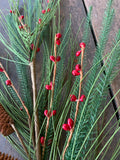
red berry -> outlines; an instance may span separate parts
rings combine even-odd
[[[56,41],[57,46],[58,45],[62,44],[61,43],[61,42],[58,38]]]
[[[50,12],[50,8],[49,9],[48,7],[47,12]]]
[[[44,87],[48,90],[52,90],[52,86],[51,85],[47,85]]]
[[[22,16],[18,17],[18,18],[20,22],[23,18],[24,20],[24,15],[20,15]]]
[[[38,23],[41,24],[42,19],[39,19]]]
[[[21,112],[23,109],[21,106],[20,108]]]
[[[79,64],[78,63],[75,67],[76,72],[77,71],[81,71],[81,65]]]
[[[61,59],[61,57],[59,56],[57,56],[56,60],[58,63]]]
[[[82,42],[79,44],[80,48],[85,48],[86,46],[87,45],[83,42]]]
[[[19,29],[21,29],[21,26],[19,26]]]
[[[84,96],[86,95],[83,95],[81,96],[79,101],[83,102],[86,97]]]
[[[31,46],[31,50],[35,49],[34,48],[34,44],[32,42]]]
[[[46,10],[42,10],[42,14],[45,14],[46,12]]]
[[[81,54],[81,50],[80,50],[76,52],[76,56],[79,56]]]
[[[55,116],[56,114],[56,110],[53,110],[51,114],[51,116]]]
[[[19,25],[19,29],[23,29],[23,28],[22,24],[20,27]]]
[[[65,131],[70,131],[70,128],[68,124],[63,124],[62,127]]]
[[[76,101],[77,99],[78,98],[74,95],[70,95],[71,99],[70,97],[70,101]]]
[[[62,34],[61,33],[57,33],[56,36],[57,40],[58,39],[62,37]]]
[[[10,13],[12,13],[12,10],[10,10]]]
[[[36,52],[39,52],[40,51],[40,47],[39,49],[38,47]]]
[[[10,85],[9,86],[12,84],[10,80],[6,80],[6,85]]]
[[[68,124],[71,130],[73,128],[74,122],[70,117],[67,121]]]
[[[3,72],[4,71],[0,66],[0,72]]]
[[[46,138],[42,137],[40,138],[40,142],[43,146],[44,144],[44,139]]]
[[[24,15],[19,16],[22,18],[20,19],[24,19]]]
[[[50,56],[50,60],[54,62],[55,62],[55,57],[54,56]]]
[[[44,115],[48,117],[48,110],[45,110],[44,113]]]
[[[81,75],[80,74],[78,71],[74,70],[73,69],[72,74],[75,76]]]

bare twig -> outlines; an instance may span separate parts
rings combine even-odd
[[[62,160],[64,160],[64,158],[66,151],[69,146],[70,141],[71,141],[75,126],[76,122],[79,109],[79,105],[80,101],[79,101],[81,94],[82,83],[83,75],[83,64],[84,52],[85,48],[81,48],[82,52],[81,53],[81,70],[80,77],[79,90],[78,100],[76,106],[76,110],[75,115],[73,128],[70,130],[70,133],[67,143],[63,152]]]
[[[54,92],[55,83],[56,73],[57,63],[56,59],[57,55],[56,40],[56,36],[55,34],[54,45],[54,52],[55,58],[54,67],[53,76],[52,87],[51,100],[49,109],[48,114],[50,115],[51,114],[52,104],[53,104]],[[43,147],[42,156],[42,160],[44,157],[45,147],[45,143],[47,136],[47,134],[49,126],[50,117],[48,117],[47,120],[46,128],[45,133],[44,143]]]
[[[36,77],[35,72],[36,74],[35,69],[35,57],[31,63],[30,62],[31,77],[32,82],[33,96],[33,101],[34,115],[35,129],[35,136],[36,150],[36,156],[37,160],[41,160],[41,153],[40,142],[40,138],[39,134],[40,128],[39,122],[38,109],[36,109],[36,99],[37,95],[36,84]]]

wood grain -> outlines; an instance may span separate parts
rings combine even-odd
[[[90,6],[93,6],[92,17],[92,24],[95,34],[95,35],[97,39],[98,40],[100,32],[101,27],[102,25],[102,21],[104,14],[104,13],[108,0],[100,1],[102,0],[84,0],[84,2],[86,6],[87,10],[88,10]],[[120,27],[120,23],[118,22],[120,22],[119,17],[120,19],[119,13],[120,5],[119,0],[114,0],[113,3],[113,7],[115,11],[115,16],[113,22],[113,23],[110,34],[108,42],[108,46],[106,48],[105,53],[109,52],[113,42],[115,36]],[[111,86],[113,93],[114,95],[118,90],[119,88],[120,90],[120,72],[113,82]],[[120,105],[120,92],[116,97],[115,100],[118,108]],[[119,113],[120,115],[120,111],[119,109]]]

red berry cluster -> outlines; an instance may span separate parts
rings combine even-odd
[[[80,71],[81,71],[81,67],[80,64],[78,64],[75,66],[75,70],[72,71],[72,74],[75,76],[81,75],[80,74],[79,70]]]
[[[54,62],[57,61],[58,63],[61,59],[61,57],[59,56],[56,57],[56,60],[54,56],[50,56],[50,60]]]
[[[80,75],[81,70],[81,66],[82,65],[78,64],[75,66],[75,70],[72,71],[72,73],[75,77],[76,76]],[[70,95],[71,98],[70,99],[72,102],[77,101],[83,102],[85,98],[85,95],[82,95],[78,101],[77,98],[75,95]],[[83,42],[82,42],[79,44],[80,48],[83,48],[81,49],[85,48],[86,44]],[[82,51],[81,50],[76,52],[76,56],[79,56],[80,55]]]
[[[82,42],[79,44],[80,48],[85,48],[86,46],[87,45],[83,42]],[[81,50],[80,50],[76,52],[76,55],[77,57],[80,56],[81,52]]]
[[[6,80],[6,85],[11,86],[12,84],[11,80],[7,79],[9,80]]]
[[[13,13],[12,9],[11,11],[10,9],[10,13]]]
[[[20,25],[19,28],[20,30],[24,28],[23,25]]]
[[[38,21],[38,22],[40,25],[42,21],[41,17]]]
[[[18,18],[21,24],[21,20],[24,19],[24,15],[20,15]],[[23,27],[26,25],[20,25],[19,28],[20,30],[25,28]]]
[[[4,71],[3,68],[0,67],[0,72],[3,72]]]
[[[84,96],[86,95],[82,95],[78,101],[77,97],[74,95],[70,95],[70,101],[74,102],[77,101],[83,102],[86,97]]]
[[[45,14],[46,12],[46,10],[42,10],[42,14]]]
[[[30,50],[34,50],[35,47],[33,43],[32,43],[30,48],[32,49]],[[37,48],[36,52],[39,52],[40,50],[40,48]]]
[[[46,139],[42,136],[40,139],[41,146],[42,145],[44,145],[44,139]]]
[[[48,110],[45,110],[44,113],[45,116],[49,118],[56,115],[56,110],[53,110],[53,111],[49,113]]]
[[[23,18],[24,20],[24,15],[22,15],[18,17],[18,18],[20,22]]]
[[[48,90],[52,90],[52,82],[50,82],[50,85],[46,85],[45,88]]]
[[[43,135],[40,139],[40,142],[43,147],[45,141],[45,137]],[[47,146],[48,144],[49,146],[52,142],[52,139],[49,139],[48,142]]]
[[[46,12],[46,10],[44,8],[42,11],[42,14],[45,14]],[[50,12],[52,10],[49,8],[48,7],[47,12]]]
[[[65,131],[70,131],[73,127],[74,123],[72,119],[70,117],[67,121],[67,124],[63,124],[62,127]]]
[[[60,38],[62,37],[61,33],[57,33],[56,36],[56,44],[59,45],[61,44]]]

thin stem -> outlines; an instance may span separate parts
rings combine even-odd
[[[54,51],[55,59],[54,68],[53,75],[52,88],[52,92],[50,105],[50,109],[49,109],[51,112],[53,100],[54,96],[54,92],[55,82],[56,75],[57,63],[56,59],[57,55],[56,42],[56,37],[55,35],[54,46]]]
[[[17,136],[23,147],[25,152],[26,152],[27,157],[31,160],[32,160],[25,145],[22,138],[21,137],[17,129],[14,124],[11,124],[11,126],[14,130],[15,131]]]
[[[56,77],[57,61],[56,60],[57,54],[56,41],[56,36],[55,34],[54,45],[54,53],[55,57],[54,68],[53,75],[52,88],[51,98],[49,110],[48,114],[49,114],[50,116],[52,107],[54,95],[55,79]],[[44,142],[42,154],[42,160],[44,158],[45,148],[45,144],[47,136],[47,134],[49,126],[50,117],[48,117],[47,120],[46,128]]]
[[[45,136],[44,141],[42,153],[42,159],[44,159],[45,148],[45,144],[47,136],[49,125],[50,117],[48,117],[47,120],[46,128],[45,132]]]
[[[62,160],[64,160],[64,158],[66,151],[69,146],[70,140],[71,142],[72,137],[75,127],[76,122],[79,109],[79,105],[80,101],[79,101],[81,94],[82,85],[83,73],[83,64],[84,52],[85,48],[81,48],[82,52],[81,53],[81,68],[80,77],[79,90],[78,100],[76,106],[76,110],[75,115],[73,128],[71,129],[69,137],[65,148],[63,152]]]
[[[35,69],[35,57],[31,63],[30,62],[31,77],[32,84],[33,94],[33,102],[34,116],[35,130],[35,139],[36,143],[35,141],[36,145],[36,156],[37,160],[41,160],[41,152],[40,143],[40,139],[39,135],[40,127],[39,122],[38,109],[36,109],[36,99],[37,95],[36,82],[36,77],[35,72],[36,74]]]

